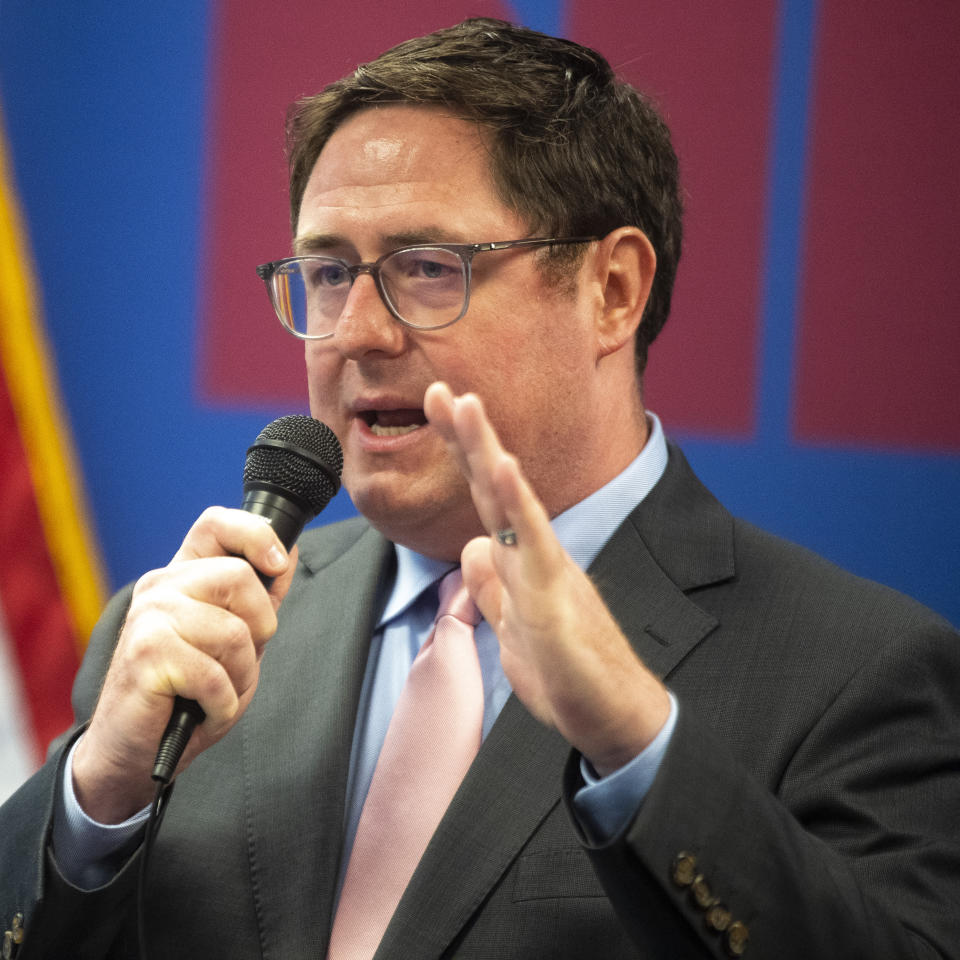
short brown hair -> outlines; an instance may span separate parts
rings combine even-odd
[[[647,235],[658,257],[652,290],[637,336],[637,370],[643,373],[648,348],[666,321],[681,247],[682,215],[677,161],[668,128],[649,99],[626,82],[618,80],[608,62],[592,49],[497,20],[472,18],[457,25],[400,44],[325,89],[294,104],[287,125],[292,226],[295,231],[303,195],[314,164],[330,136],[347,117],[368,106],[401,103],[444,106],[460,117],[482,124],[491,150],[491,174],[502,201],[526,220],[532,230],[555,236],[602,236],[623,225],[637,226]]]

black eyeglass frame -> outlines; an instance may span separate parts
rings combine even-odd
[[[255,270],[265,284],[275,313],[286,330],[301,340],[324,340],[334,336],[334,331],[323,334],[303,334],[295,330],[285,319],[276,299],[274,278],[285,265],[296,262],[319,260],[336,263],[344,268],[350,277],[351,288],[359,274],[367,274],[372,277],[381,300],[395,319],[408,328],[419,330],[440,330],[455,324],[466,314],[470,302],[472,271],[472,261],[476,254],[516,248],[592,242],[600,238],[593,236],[578,237],[536,238],[468,244],[446,243],[417,244],[401,247],[386,253],[373,262],[360,262],[352,266],[342,259],[323,255],[304,255],[289,257],[258,265]],[[396,254],[422,250],[440,250],[452,253],[460,259],[463,268],[464,284],[464,302],[459,314],[447,322],[433,326],[424,326],[412,323],[403,317],[391,301],[380,272],[382,264]]]

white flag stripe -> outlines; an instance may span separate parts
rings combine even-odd
[[[36,748],[34,744],[34,736],[29,724],[26,705],[21,686],[21,673],[7,628],[2,606],[0,604],[0,803],[7,799],[37,768]]]

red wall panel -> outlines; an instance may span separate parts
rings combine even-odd
[[[671,316],[661,336],[651,348],[646,387],[647,404],[665,417],[672,429],[749,436],[754,428],[757,373],[759,315],[774,74],[776,4],[763,0],[737,0],[713,9],[696,0],[646,6],[626,0],[604,4],[602,17],[590,4],[576,4],[568,35],[601,51],[623,77],[653,96],[662,107],[673,132],[686,194],[685,240]]]
[[[960,323],[955,319],[960,298],[960,245],[956,240],[960,214],[960,126],[956,102],[960,85],[960,4],[931,1],[909,4],[822,0],[815,68],[803,276],[800,300],[794,432],[799,441],[890,448],[960,450]]]

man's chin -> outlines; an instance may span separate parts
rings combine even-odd
[[[430,556],[455,561],[466,542],[481,531],[465,482],[458,475],[456,483],[418,485],[414,478],[394,477],[387,481],[383,478],[350,478],[345,470],[344,484],[356,508],[376,530],[393,542]]]

